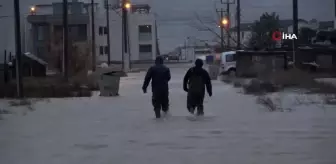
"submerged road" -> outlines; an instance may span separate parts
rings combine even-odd
[[[171,112],[172,116],[162,121],[155,120],[153,111],[150,103],[151,95],[141,93],[141,87],[144,73],[132,74],[121,81],[120,96],[109,98],[96,96],[89,98],[53,99],[49,102],[41,101],[34,105],[35,111],[29,113],[25,116],[12,116],[0,122],[0,164],[7,164],[141,164],[295,164],[336,164],[336,109],[323,110],[308,106],[299,108],[292,112],[269,112],[261,109],[255,102],[255,97],[239,94],[237,90],[228,85],[217,81],[213,81],[213,98],[206,97],[205,106],[205,115],[203,119],[193,120],[187,119],[188,114],[186,108],[186,94],[182,89],[182,79],[187,67],[171,68],[172,76],[170,88]]]

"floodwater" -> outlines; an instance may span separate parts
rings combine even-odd
[[[204,118],[193,119],[189,116],[185,107],[186,95],[182,89],[182,77],[186,70],[182,68],[171,68],[173,78],[170,84],[171,116],[163,120],[155,120],[150,101],[150,94],[142,94],[141,87],[144,73],[133,74],[122,80],[120,97],[108,98],[97,97],[74,99],[53,99],[49,102],[39,102],[33,106],[37,110],[29,113],[25,116],[12,116],[0,122],[0,164],[7,164],[100,164],[109,164],[113,163],[130,164],[138,163],[155,164],[203,164],[207,163],[216,164],[281,164],[285,163],[296,164],[336,164],[336,109],[329,108],[321,109],[315,106],[301,106],[290,112],[270,112],[259,107],[255,102],[255,97],[239,94],[237,90],[228,85],[217,81],[213,81],[214,96],[205,100],[205,114]]]

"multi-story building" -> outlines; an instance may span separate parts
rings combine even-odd
[[[154,60],[157,55],[158,55],[157,30],[155,18],[155,14],[151,12],[149,5],[145,4],[134,4],[129,11],[128,16],[128,36],[129,44],[130,60],[133,61]],[[121,13],[120,8],[110,8],[109,14],[110,16],[109,26],[110,28],[110,55],[111,61],[122,61],[122,20],[120,15]],[[96,42],[98,48],[96,54],[98,55],[97,62],[106,62],[108,58],[107,37],[106,9],[102,3],[98,8],[96,16],[97,31]]]
[[[56,3],[35,5],[33,9],[27,19],[30,24],[29,37],[29,51],[32,53],[48,62],[50,67],[56,67],[61,68],[61,62],[63,55],[63,15],[63,3],[57,2]],[[90,24],[91,20],[89,11],[90,5],[85,3],[74,0],[71,2],[69,2],[68,20],[69,28],[69,46],[75,45],[81,49],[90,49]],[[74,54],[70,52],[72,58]],[[91,55],[91,53],[87,53],[86,55]]]
[[[29,43],[30,51],[45,60],[55,60],[51,52],[58,54],[57,57],[61,56],[63,52],[62,44],[63,40],[62,14],[63,12],[62,3],[57,2],[50,4],[34,5],[35,9],[33,13],[26,18],[30,24],[30,39]],[[155,16],[154,14],[150,12],[150,7],[147,5],[133,5],[128,14],[129,52],[130,52],[131,61],[146,60],[151,60],[155,59],[157,52],[157,44]],[[69,4],[68,20],[69,26],[69,39],[71,43],[76,43],[77,45],[86,46],[91,54],[91,48],[90,44],[92,39],[91,26],[91,4],[78,1],[79,0],[72,0]],[[96,59],[97,63],[106,62],[108,58],[107,37],[107,31],[108,29],[106,15],[106,9],[104,3],[96,3],[94,7],[95,14],[95,29]],[[110,56],[111,61],[122,62],[122,20],[120,14],[120,8],[114,8],[110,6],[109,8]]]

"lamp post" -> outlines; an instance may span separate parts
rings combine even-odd
[[[241,36],[240,31],[241,33],[240,24],[241,26],[241,21],[240,16],[241,18],[241,14],[240,10],[241,10],[240,0],[237,0],[237,7],[236,11],[237,19],[237,50],[240,50],[241,46],[240,48],[241,44]]]
[[[108,67],[111,63],[111,57],[110,48],[111,50],[110,45],[110,20],[109,9],[109,5],[108,0],[105,0],[105,4],[106,16],[106,28],[107,32],[106,30],[107,48],[107,52],[108,50],[107,55],[108,55],[107,57],[107,61]]]
[[[96,53],[95,36],[95,19],[94,8],[95,10],[94,0],[91,0],[91,38],[92,36],[91,40],[92,40],[91,46],[92,52],[91,51],[92,55],[92,71],[95,71],[96,69]]]
[[[127,0],[122,0],[122,34],[123,54],[123,64],[122,66],[124,71],[127,72],[129,70],[130,66],[129,54],[128,49],[129,49],[128,46],[128,9],[129,11],[131,7],[131,3]]]
[[[223,52],[224,50],[224,29],[225,27],[228,31],[229,20],[230,19],[226,18],[222,15],[221,16],[221,47]],[[228,48],[230,47],[229,42],[229,36],[228,34],[228,38],[227,41],[228,39],[227,48]]]
[[[68,81],[68,2],[67,0],[63,0],[63,70],[64,80],[67,81]]]
[[[16,57],[16,76],[17,90],[17,94],[18,98],[23,98],[23,92],[22,75],[22,67],[21,58],[22,54],[21,45],[21,37],[20,32],[21,34],[20,27],[20,7],[19,0],[14,0],[14,7],[15,25],[15,39]]]
[[[297,37],[298,35],[298,0],[293,0],[293,32]],[[293,56],[294,66],[295,64],[295,51],[297,50],[298,44],[297,40],[294,39],[293,42]]]

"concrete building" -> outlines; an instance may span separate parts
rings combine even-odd
[[[27,19],[30,24],[29,51],[47,61],[55,60],[55,55],[51,54],[56,53],[58,58],[63,55],[62,42],[63,38],[62,17],[62,3],[60,2],[49,4],[35,5],[35,12],[30,14]],[[129,41],[129,49],[131,61],[147,60],[151,60],[155,59],[157,52],[157,41],[155,15],[150,12],[150,7],[147,5],[133,5],[128,15]],[[69,3],[69,14],[68,18],[69,26],[69,38],[71,42],[86,48],[91,56],[91,47],[90,45],[92,36],[91,31],[91,4],[74,0]],[[109,23],[110,39],[110,58],[112,62],[122,62],[122,20],[120,14],[121,13],[120,8],[110,3],[109,11],[110,25]],[[107,37],[106,11],[104,3],[96,3],[94,7],[95,9],[95,26],[96,46],[96,58],[97,64],[107,61],[108,58]]]
[[[157,30],[155,18],[155,14],[151,12],[150,6],[146,4],[133,4],[128,14],[129,49],[130,61],[143,61],[154,60],[158,53],[159,54],[158,50],[157,35]],[[111,61],[122,61],[122,25],[121,12],[120,8],[116,7],[110,7],[110,36],[111,48],[110,46]],[[96,53],[98,57],[97,60],[99,62],[107,62],[107,51],[106,12],[104,4],[99,4],[97,10],[96,18],[97,30],[96,39],[97,51]],[[111,4],[110,6],[115,6]]]
[[[63,10],[63,4],[60,2],[56,2],[51,4],[45,4],[35,5],[33,10],[31,12],[27,17],[27,19],[30,24],[30,28],[28,34],[29,38],[28,51],[42,59],[47,61],[49,69],[55,68],[62,69],[63,49],[63,16],[62,18]],[[89,11],[91,5],[86,3],[75,1],[71,1],[73,2],[69,2],[68,20],[69,26],[69,48],[74,46],[79,49],[85,49],[86,54],[85,55],[89,56],[91,55],[90,51],[90,24],[91,20]],[[70,53],[69,59],[74,57],[75,53],[73,52],[73,48],[71,48],[69,53]],[[84,55],[82,52],[81,55]]]

